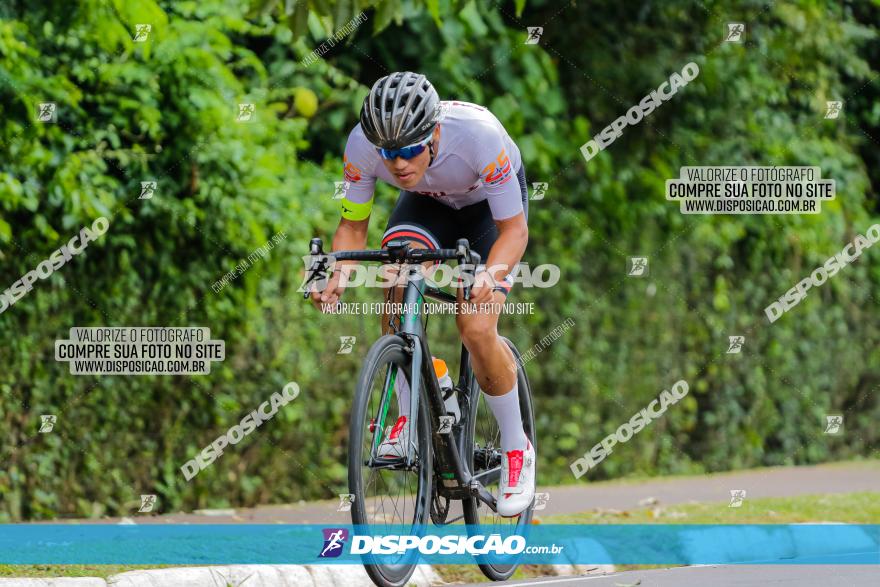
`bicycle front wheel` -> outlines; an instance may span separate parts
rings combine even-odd
[[[415,462],[407,468],[401,459],[397,465],[382,461],[369,463],[383,437],[385,429],[396,422],[399,415],[396,387],[397,379],[403,377],[407,383],[411,382],[410,355],[406,353],[406,342],[397,335],[385,335],[374,344],[366,356],[358,382],[350,424],[349,451],[349,490],[354,496],[351,512],[353,524],[363,526],[367,534],[403,534],[402,529],[411,528],[409,534],[423,535],[429,512],[432,475],[432,451],[428,415],[424,400],[420,402],[418,421],[414,427],[410,422],[410,442],[415,444]],[[412,551],[397,557],[383,556],[381,560],[364,554],[365,569],[375,583],[383,587],[398,587],[404,585],[414,571],[419,553]]]

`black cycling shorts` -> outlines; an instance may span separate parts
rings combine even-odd
[[[390,216],[382,241],[382,247],[386,246],[387,242],[393,239],[417,242],[430,249],[447,248],[454,248],[458,239],[467,238],[471,248],[481,256],[481,262],[486,263],[491,248],[498,236],[498,231],[492,217],[488,202],[484,200],[460,209],[455,209],[439,202],[431,197],[402,190],[395,207]],[[528,215],[528,195],[524,168],[523,164],[517,174],[522,194],[523,208],[527,221]]]

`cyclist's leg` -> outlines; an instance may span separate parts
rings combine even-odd
[[[516,365],[512,352],[499,336],[497,327],[504,299],[500,299],[500,303],[490,306],[490,312],[460,313],[457,319],[457,324],[463,340],[470,353],[475,374],[482,390],[489,396],[486,400],[498,421],[502,436],[502,448],[506,451],[524,448],[525,440],[518,400],[518,391],[516,387]],[[461,209],[460,226],[467,226],[467,236],[473,247],[481,256],[482,261],[487,262],[490,249],[499,235],[486,201]],[[516,174],[522,193],[524,214],[528,217],[528,201],[524,166]],[[503,297],[498,294],[494,297],[498,300]]]
[[[519,407],[515,358],[498,333],[498,324],[504,300],[500,294],[496,294],[492,304],[485,308],[463,305],[456,318],[456,324],[463,342],[470,355],[472,367],[487,404],[498,422],[501,433],[501,447],[504,452],[525,449],[526,441]],[[476,243],[474,247],[485,261],[488,257],[488,252],[497,237],[497,231],[486,206],[485,219],[478,222],[472,222],[467,225],[471,228],[469,239]],[[458,291],[460,303],[462,293]]]
[[[532,501],[535,489],[535,452],[524,431],[516,375],[517,367],[513,354],[498,334],[497,328],[504,299],[500,293],[494,296],[494,303],[484,310],[473,313],[458,312],[457,325],[463,341],[470,354],[473,369],[483,393],[483,398],[498,423],[501,434],[502,466],[501,488],[498,496],[497,511],[501,516],[514,516],[525,510]],[[486,201],[461,210],[470,216],[460,223],[468,229],[467,235],[484,262],[488,261],[488,254],[497,237],[497,231]],[[527,218],[527,196],[524,169],[520,168],[518,177],[523,195],[523,207]]]

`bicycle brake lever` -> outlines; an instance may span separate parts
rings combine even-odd
[[[463,297],[465,301],[469,301],[472,290],[472,286],[475,281],[476,275],[476,270],[480,261],[480,256],[476,253],[472,253],[472,262],[467,264],[468,268],[466,272],[470,275],[471,283],[468,285],[467,281],[463,287]]]
[[[460,239],[456,242],[459,259],[459,265],[464,265],[470,268],[466,271],[475,277],[475,269],[480,261],[480,255],[470,249],[468,239]],[[463,287],[463,299],[468,302],[470,298],[471,287],[466,281]]]
[[[320,265],[320,261],[316,259],[312,262],[312,266],[307,269],[307,274],[308,276],[303,287],[306,287],[306,291],[304,292],[303,299],[308,299],[310,295],[311,291],[308,286],[316,277],[317,270],[316,269],[316,265]],[[317,237],[310,240],[310,256],[317,257],[324,255],[322,239]]]
[[[308,277],[304,285],[307,286],[313,282],[317,283],[318,282],[325,277],[326,263],[326,257],[322,255],[315,259],[312,265],[308,270]],[[304,299],[308,299],[311,290],[307,290],[304,294]]]

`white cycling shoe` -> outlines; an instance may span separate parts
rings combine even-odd
[[[406,448],[409,442],[410,430],[409,424],[406,416],[400,416],[394,425],[386,428],[385,439],[382,441],[377,450],[377,458],[389,460],[406,458]]]
[[[501,485],[496,506],[497,513],[503,517],[514,517],[520,514],[530,506],[535,494],[535,467],[536,453],[531,443],[527,439],[527,445],[525,450],[508,451],[502,460]]]

